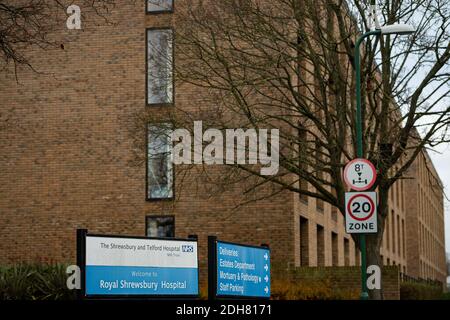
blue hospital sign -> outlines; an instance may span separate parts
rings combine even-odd
[[[86,295],[198,295],[198,274],[197,241],[161,240],[137,238],[101,237],[86,235],[86,260],[85,273],[86,277],[85,288]]]
[[[218,241],[216,246],[217,264],[217,290],[216,294],[219,296],[238,296],[245,297],[266,298],[270,298],[270,249],[262,247],[253,247],[226,243]]]

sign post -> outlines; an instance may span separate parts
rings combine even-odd
[[[76,258],[77,265],[80,269],[80,274],[81,280],[80,282],[81,286],[80,290],[77,290],[77,299],[81,300],[82,299],[84,298],[85,292],[85,258],[86,260],[85,253],[85,243],[86,237],[88,230],[86,229],[77,229],[76,232],[76,242],[77,240],[76,247],[77,247]]]
[[[216,300],[217,282],[217,258],[216,249],[217,237],[213,236],[208,236],[208,300]]]
[[[198,278],[198,256],[197,239],[178,239],[135,237],[108,235],[96,235],[87,233],[87,230],[78,230],[77,235],[77,256],[82,276],[82,297],[91,299],[136,297],[143,298],[156,298],[171,297],[198,298],[199,293]]]
[[[252,246],[220,241],[215,237],[208,237],[208,281],[209,279],[208,289],[209,299],[213,300],[217,298],[248,298],[269,299],[271,293],[270,278],[270,250],[267,245],[259,246]]]
[[[377,173],[374,165],[368,160],[362,158],[362,143],[361,125],[360,121],[357,122],[358,144],[358,157],[347,164],[344,170],[344,181],[351,189],[359,192],[354,192],[346,193],[345,203],[346,213],[346,233],[360,233],[361,267],[362,287],[361,300],[368,300],[367,283],[366,285],[367,277],[366,242],[365,233],[377,233],[377,216],[376,212],[377,202],[377,196],[375,192],[361,192],[372,188],[376,181],[377,177]],[[359,121],[361,115],[359,114]]]
[[[350,234],[353,233],[377,233],[377,196],[376,192],[349,192],[345,194],[346,212],[346,232]]]
[[[364,191],[369,189],[375,184],[377,175],[376,170],[374,166],[369,160],[363,159],[358,158],[353,160],[347,164],[344,170],[344,180],[347,185],[352,189],[356,191]]]

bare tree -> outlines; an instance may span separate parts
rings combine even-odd
[[[66,26],[66,20],[68,17],[66,10],[72,4],[78,5],[81,9],[81,15],[84,22],[88,22],[93,24],[108,23],[112,23],[109,17],[111,11],[115,6],[117,0],[80,0],[76,1],[62,0],[22,0],[6,1],[0,0],[0,70],[5,71],[8,67],[12,65],[16,75],[18,66],[27,66],[33,69],[28,52],[30,48],[37,47],[43,50],[56,47],[64,48],[64,43],[54,35],[60,33]],[[134,3],[135,0],[125,0]]]
[[[202,106],[194,114],[176,106],[164,119],[175,127],[192,128],[192,121],[202,119],[204,128],[280,129],[280,172],[275,176],[262,176],[254,165],[228,165],[227,175],[222,176],[223,186],[238,182],[246,195],[252,195],[250,202],[288,190],[329,203],[344,213],[344,193],[348,191],[341,178],[341,172],[346,163],[356,156],[354,76],[354,50],[356,38],[368,29],[369,1],[347,0],[280,0],[274,1],[252,0],[233,0],[211,1],[194,0],[190,1],[178,1],[175,31],[175,75],[177,88],[189,83],[202,91]],[[363,44],[362,73],[364,157],[375,163],[379,174],[373,189],[379,192],[378,220],[379,232],[367,237],[368,265],[382,265],[380,250],[388,208],[388,191],[395,182],[406,177],[405,173],[421,151],[447,141],[450,118],[450,93],[448,85],[450,78],[450,2],[438,0],[421,0],[378,1],[380,24],[411,23],[418,29],[413,36],[389,36],[370,38]],[[161,116],[151,112],[145,117],[139,116],[144,122],[156,120],[161,121]],[[382,291],[372,289],[371,298],[382,299]],[[270,195],[259,191],[269,185]],[[354,237],[355,244],[359,246],[359,237]]]

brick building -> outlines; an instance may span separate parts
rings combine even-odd
[[[448,252],[447,254],[447,286],[449,290],[450,288],[450,255]]]
[[[405,179],[400,179],[391,187],[389,195],[389,211],[385,227],[382,244],[381,251],[382,258],[385,265],[398,265],[401,272],[408,273],[407,266],[407,238],[409,234],[409,229],[407,229],[407,210],[406,199],[408,196],[406,189],[409,180]]]
[[[419,156],[410,169],[407,176],[412,178],[406,182],[406,192],[408,199],[406,206],[406,215],[408,231],[407,234],[407,258],[408,274],[417,277],[425,279],[435,279],[446,284],[447,271],[446,269],[445,232],[443,186],[427,152],[423,151]]]
[[[110,17],[118,24],[86,27],[83,31],[69,31],[63,25],[57,35],[65,42],[64,49],[30,50],[31,62],[36,70],[44,70],[46,74],[39,74],[25,68],[19,70],[19,83],[15,81],[13,73],[0,72],[1,113],[0,118],[0,228],[0,264],[38,260],[74,263],[75,257],[75,229],[85,228],[94,233],[186,237],[190,234],[198,234],[200,243],[200,267],[206,269],[206,240],[208,235],[217,235],[220,239],[252,244],[268,243],[272,247],[273,261],[293,266],[350,266],[359,264],[359,255],[350,236],[345,233],[343,216],[328,204],[289,192],[280,193],[277,197],[248,204],[230,212],[242,192],[237,186],[210,198],[192,190],[176,190],[171,172],[178,168],[172,168],[167,158],[162,156],[149,157],[146,163],[134,165],[132,130],[128,119],[147,108],[153,108],[155,113],[164,113],[176,100],[177,108],[192,110],[196,108],[198,93],[194,87],[173,88],[170,65],[159,69],[151,59],[163,51],[170,57],[173,46],[172,28],[176,14],[171,1],[164,1],[168,6],[148,6],[146,11],[138,0],[135,4],[124,3],[117,6]],[[424,176],[437,176],[429,160],[426,167],[419,159],[411,170],[418,181],[416,192],[434,204],[425,217],[410,200],[408,183],[402,179],[392,190],[390,197],[391,214],[382,250],[383,259],[387,265],[397,264],[406,273],[412,272],[422,277],[442,278],[443,232],[442,190],[433,197]],[[168,147],[166,141],[155,139],[149,131],[148,150]],[[220,178],[221,168],[211,169],[211,176]],[[415,254],[420,254],[421,268],[415,268]],[[162,74],[161,78],[154,79],[153,74]],[[160,50],[154,51],[155,42]]]

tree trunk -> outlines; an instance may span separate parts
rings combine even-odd
[[[378,228],[378,234],[370,234],[366,236],[366,255],[367,267],[374,265],[379,266],[381,272],[383,267],[383,262],[381,258],[380,251],[384,232],[385,222],[388,212],[388,192],[389,188],[387,188],[382,184],[378,189],[378,197],[379,201],[377,210]],[[370,300],[380,300],[384,299],[382,281],[382,276],[380,273],[381,290],[368,290]]]
[[[375,234],[366,234],[366,266],[367,268],[374,265],[379,267],[381,271],[383,267],[383,262],[381,258],[380,251],[384,232],[385,220],[388,213],[388,194],[389,188],[387,188],[383,185],[378,187],[378,208],[377,212],[378,232]],[[368,290],[369,298],[371,300],[381,300],[384,298],[383,293],[383,287],[381,283],[381,289]],[[357,248],[361,250],[361,245],[360,241],[359,234],[351,234]],[[380,273],[380,283],[382,280],[382,276]],[[367,275],[368,278],[372,275]],[[364,271],[367,273],[367,270]]]
[[[374,235],[366,235],[366,255],[367,267],[374,265],[379,266],[382,271],[383,264],[381,260],[380,253],[380,244],[379,235],[378,234]],[[370,300],[383,300],[383,288],[381,285],[381,290],[368,290]],[[380,276],[381,278],[381,273]]]

